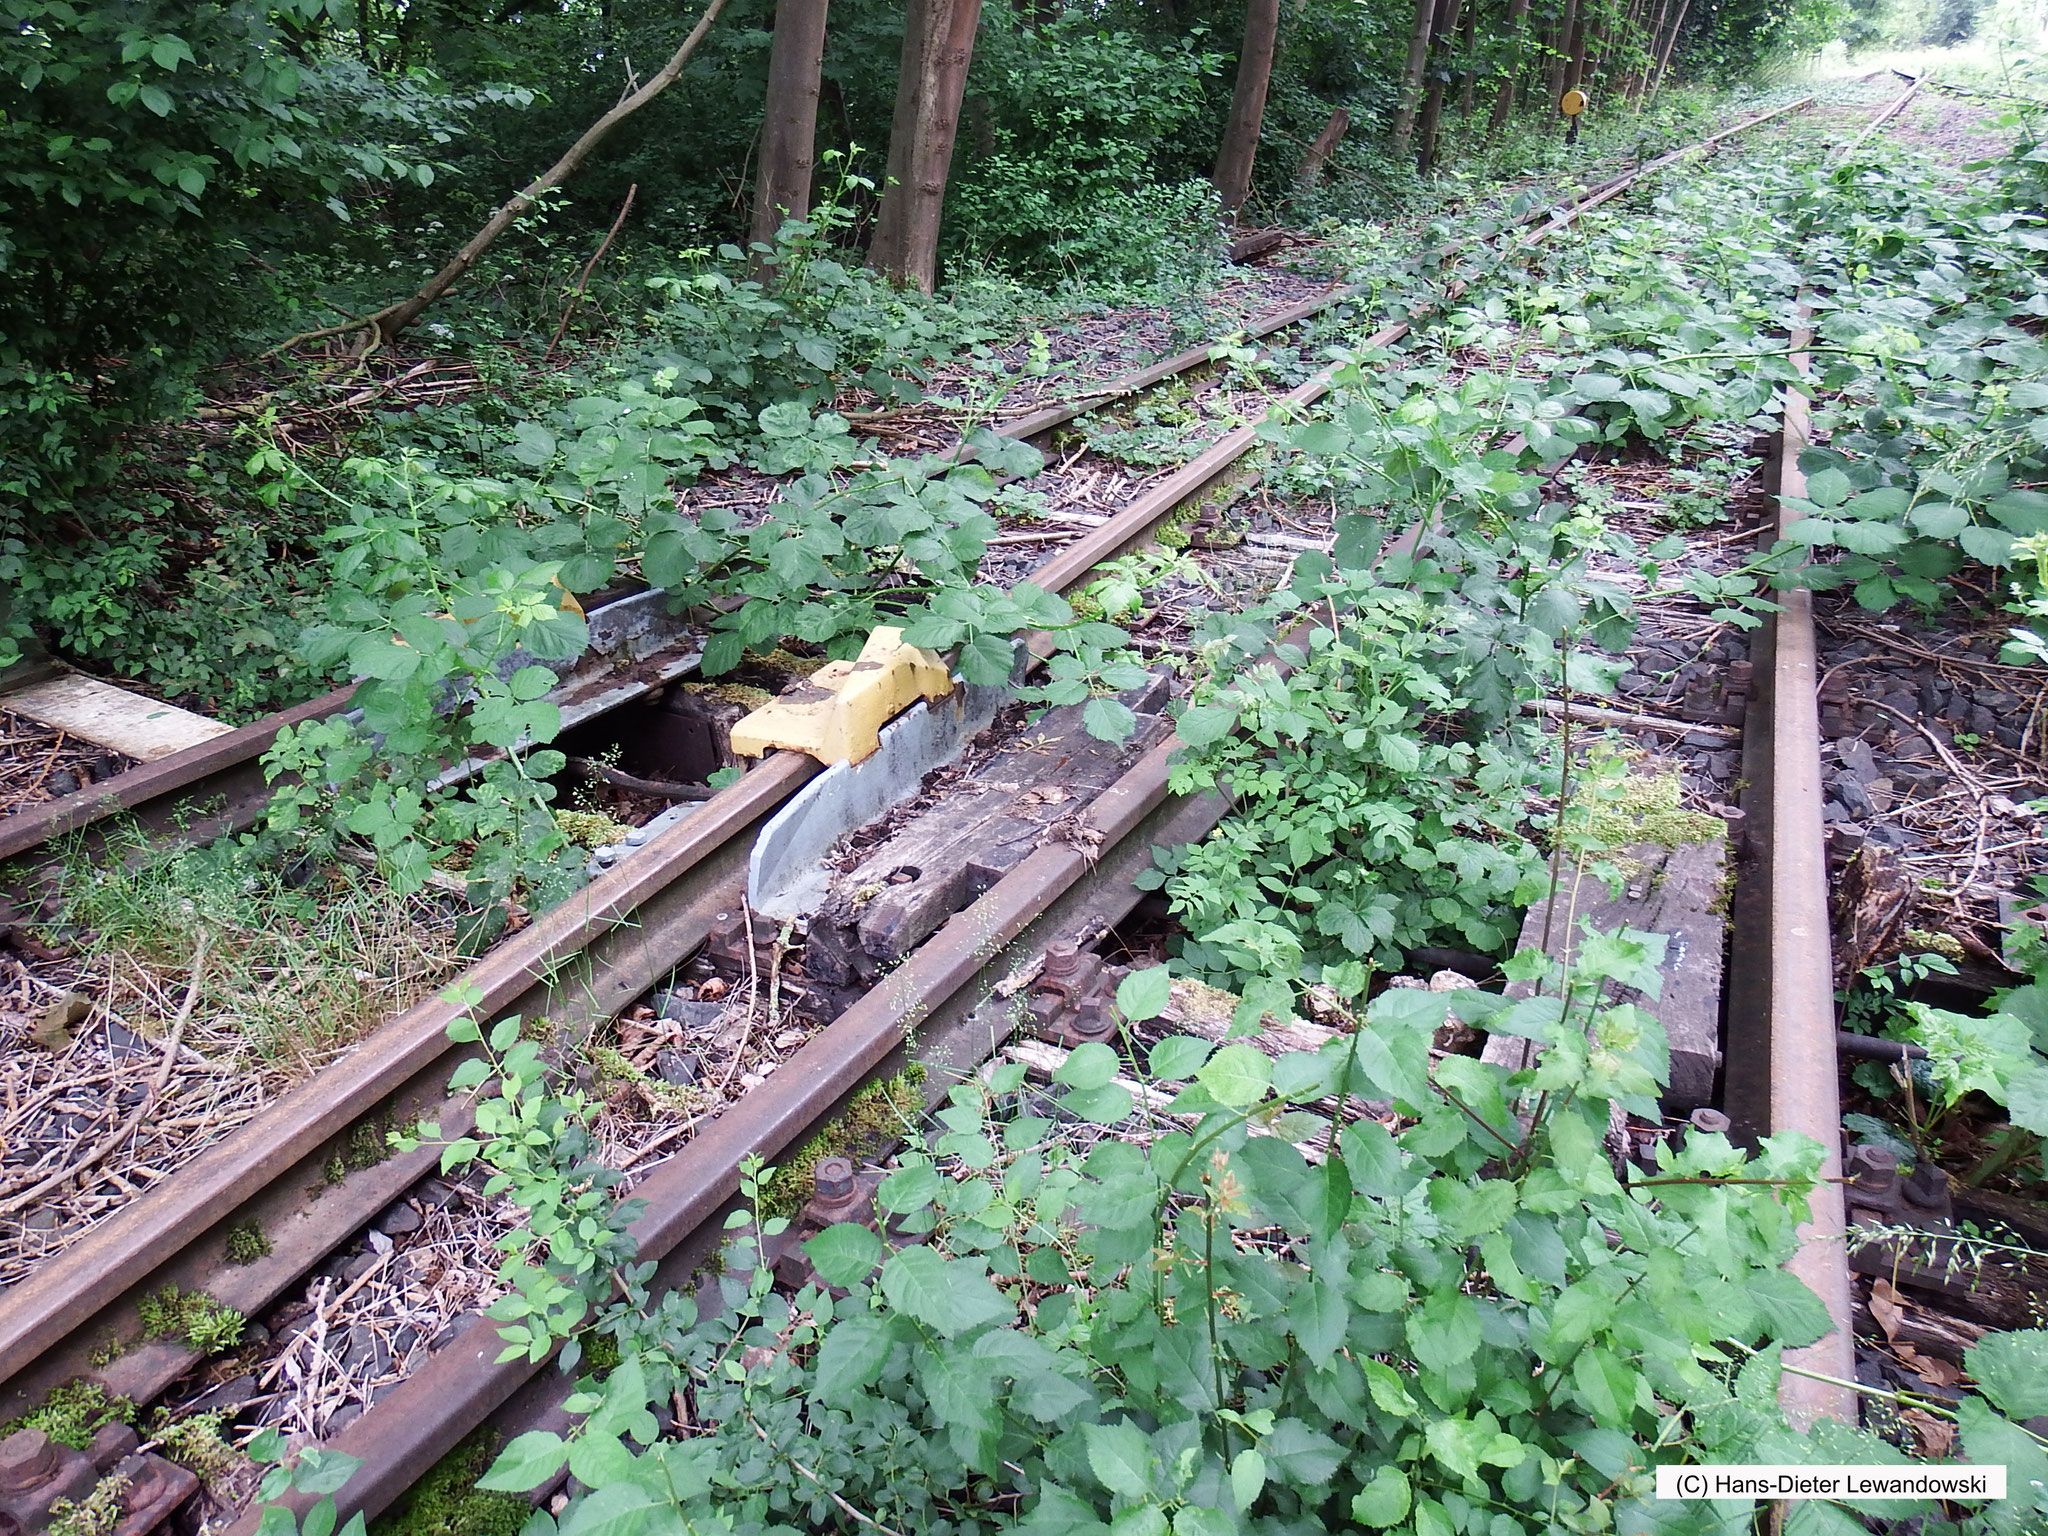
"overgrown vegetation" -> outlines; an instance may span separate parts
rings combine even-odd
[[[499,1023],[457,1087],[482,1083],[477,1135],[447,1145],[449,1167],[484,1157],[498,1188],[534,1215],[506,1244],[509,1295],[495,1307],[508,1357],[576,1347],[592,1325],[621,1342],[620,1364],[570,1397],[573,1432],[532,1431],[509,1444],[479,1486],[513,1492],[544,1484],[567,1464],[584,1487],[549,1528],[829,1529],[1235,1531],[1281,1520],[1296,1529],[1532,1530],[1692,1529],[1708,1512],[1649,1497],[1658,1461],[1901,1461],[1879,1436],[1834,1425],[1810,1438],[1790,1431],[1775,1403],[1785,1350],[1828,1330],[1819,1301],[1780,1266],[1803,1216],[1818,1149],[1788,1136],[1750,1158],[1716,1134],[1660,1144],[1654,1172],[1612,1161],[1602,1146],[1610,1103],[1652,1111],[1666,1057],[1661,1028],[1642,1006],[1604,1004],[1607,982],[1656,998],[1661,939],[1626,932],[1586,934],[1570,975],[1532,951],[1510,965],[1532,996],[1388,990],[1320,1051],[1282,1054],[1181,1036],[1069,1052],[1048,1100],[1012,1065],[953,1089],[932,1150],[902,1156],[877,1197],[902,1246],[857,1223],[834,1226],[805,1245],[823,1285],[778,1291],[757,1250],[785,1222],[739,1215],[715,1311],[648,1293],[607,1173],[591,1161],[581,1096],[556,1094],[516,1019]],[[2012,1420],[2034,1410],[2048,1334],[1988,1337],[1968,1355],[1978,1393],[1911,1404],[1957,1424],[1970,1457],[2015,1467],[2016,1497],[1965,1515],[1959,1533],[2025,1530],[2048,1453]],[[1519,1073],[1427,1049],[1449,1010],[1546,1045],[1537,1065]],[[1135,1030],[1167,1004],[1164,971],[1127,977],[1118,1007]],[[664,1438],[648,1407],[679,1392],[689,1431]],[[1171,1099],[1164,1117],[1139,1108],[1128,1081],[1155,1086]],[[757,1210],[773,1179],[754,1165],[741,1186]],[[1892,1520],[1926,1512],[1920,1504],[1849,1504]],[[1366,1098],[1392,1102],[1390,1121],[1344,1113]]]

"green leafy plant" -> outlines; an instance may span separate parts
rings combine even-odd
[[[1514,962],[1532,997],[1390,991],[1319,1052],[1270,1055],[1248,1043],[1138,1034],[1167,999],[1163,971],[1138,972],[1119,987],[1127,1044],[1068,1052],[1043,1094],[1007,1065],[953,1089],[931,1150],[903,1156],[878,1190],[878,1223],[832,1226],[804,1245],[821,1283],[777,1290],[743,1210],[719,1287],[722,1311],[675,1332],[627,1321],[625,1358],[602,1384],[578,1383],[573,1432],[536,1431],[512,1441],[479,1486],[521,1492],[570,1469],[585,1486],[552,1526],[567,1536],[622,1522],[750,1533],[793,1524],[824,1530],[1233,1531],[1280,1519],[1301,1530],[1606,1531],[1652,1519],[1652,1470],[1659,1461],[1903,1459],[1877,1438],[1841,1428],[1811,1442],[1789,1431],[1775,1404],[1782,1350],[1830,1326],[1816,1298],[1784,1270],[1818,1149],[1776,1139],[1751,1158],[1717,1135],[1664,1144],[1653,1173],[1611,1162],[1601,1146],[1610,1102],[1653,1104],[1664,1056],[1661,1030],[1642,1008],[1604,1006],[1608,983],[1655,992],[1658,957],[1648,935],[1588,933],[1569,975],[1535,953]],[[2031,1410],[2036,1339],[1980,1345],[1984,1394],[1952,1407],[1973,1457],[1995,1448],[2031,1476],[2048,1455],[2006,1416]],[[1546,1044],[1537,1066],[1514,1076],[1466,1057],[1429,1062],[1429,1039],[1450,1008]],[[2019,1530],[2033,1501],[2024,1491],[1968,1529]],[[647,1406],[681,1392],[689,1429],[665,1439]],[[1346,1112],[1360,1097],[1392,1101],[1393,1126]],[[478,1149],[487,1160],[529,1157],[500,1138]]]
[[[1231,673],[1227,685],[1200,692],[1177,726],[1191,753],[1172,773],[1176,791],[1229,785],[1235,810],[1203,844],[1159,856],[1164,886],[1188,932],[1181,958],[1194,974],[1228,987],[1259,976],[1296,974],[1358,995],[1370,967],[1385,969],[1407,948],[1449,937],[1480,951],[1499,949],[1512,935],[1516,909],[1539,896],[1546,880],[1544,857],[1526,835],[1530,794],[1543,778],[1532,744],[1512,734],[1474,742],[1445,725],[1466,704],[1434,664],[1441,640],[1425,600],[1394,588],[1347,593],[1352,607],[1336,627],[1315,627],[1300,666],[1284,677],[1271,667]]]

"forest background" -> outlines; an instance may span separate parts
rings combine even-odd
[[[1153,302],[1195,311],[1222,271],[1230,215],[1331,229],[1424,216],[1509,177],[1571,164],[1556,101],[1574,87],[1591,96],[1589,146],[1624,153],[1659,147],[1697,123],[1711,94],[1785,77],[1823,48],[2019,43],[2039,27],[2038,0],[1017,0],[743,0],[700,8],[631,0],[0,0],[0,667],[39,645],[233,720],[307,696],[346,668],[302,643],[329,599],[332,556],[393,500],[349,466],[427,463],[470,475],[534,459],[549,410],[632,378],[693,389],[688,461],[800,462],[756,453],[774,408],[787,438],[854,379],[900,395],[921,359],[1106,303]],[[304,422],[377,367],[452,359],[471,371],[461,403],[354,413],[345,429],[307,435]],[[392,312],[522,188],[608,115],[617,125],[462,270],[445,297]],[[648,95],[694,26],[700,39],[667,89]],[[635,444],[682,418],[646,407]]]

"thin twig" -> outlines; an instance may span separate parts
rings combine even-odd
[[[637,183],[633,183],[629,188],[616,217],[596,251],[586,265],[542,360],[550,360],[562,339],[584,294],[594,270],[620,231],[637,195]]]

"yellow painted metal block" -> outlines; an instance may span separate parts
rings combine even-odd
[[[828,764],[861,761],[878,749],[881,727],[920,697],[934,701],[952,691],[948,666],[932,652],[904,643],[900,628],[880,627],[872,633],[856,660],[827,662],[806,683],[746,716],[732,728],[731,744],[736,755],[761,756],[773,747],[803,752]]]

